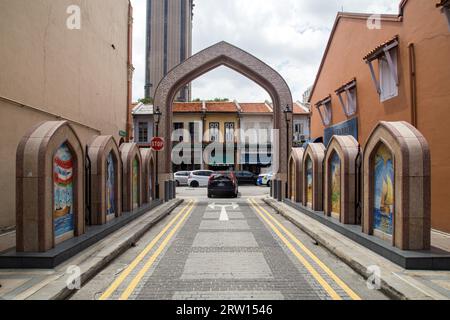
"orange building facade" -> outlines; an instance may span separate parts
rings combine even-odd
[[[377,15],[346,13],[338,13],[310,98],[311,107],[311,134],[313,139],[323,137],[326,144],[333,134],[352,134],[363,148],[370,133],[380,121],[407,121],[416,127],[425,137],[430,145],[432,166],[432,228],[446,233],[450,233],[450,189],[448,185],[450,180],[450,143],[448,138],[450,114],[450,17],[449,12],[450,0],[405,0],[400,3],[399,15]]]

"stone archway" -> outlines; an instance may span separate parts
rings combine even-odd
[[[173,180],[171,160],[172,147],[170,143],[172,123],[172,104],[176,94],[182,87],[204,74],[220,66],[225,66],[239,73],[255,82],[267,91],[271,97],[274,109],[274,129],[279,129],[278,157],[274,156],[273,161],[278,163],[278,172],[273,179],[281,181],[282,190],[277,191],[286,194],[285,190],[288,168],[288,153],[291,149],[292,140],[286,138],[292,136],[292,127],[286,128],[286,123],[283,112],[287,105],[292,110],[293,102],[290,90],[286,82],[279,73],[257,58],[241,49],[226,42],[220,42],[199,52],[171,70],[160,82],[155,92],[154,103],[155,107],[159,107],[162,112],[159,127],[159,135],[165,138],[166,148],[157,156],[159,191],[160,198],[164,200],[164,182]]]

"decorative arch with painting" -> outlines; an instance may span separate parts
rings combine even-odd
[[[427,141],[421,133],[407,122],[380,122],[370,135],[364,149],[364,198],[363,231],[368,234],[378,237],[390,242],[395,246],[403,250],[426,250],[430,248],[431,227],[430,222],[431,215],[430,210],[430,154]]]
[[[325,157],[324,176],[324,211],[325,215],[330,216],[345,224],[355,224],[357,220],[355,197],[356,193],[356,159],[359,153],[359,145],[355,138],[351,136],[333,136],[328,145]]]
[[[112,136],[98,136],[88,145],[88,152],[91,163],[91,224],[96,225],[101,225],[121,215],[122,211],[122,164],[118,147],[116,142]]]

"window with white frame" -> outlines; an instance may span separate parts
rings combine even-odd
[[[355,114],[357,110],[357,96],[356,83],[356,79],[355,79],[350,82],[345,84],[335,91],[339,99],[341,105],[343,109],[344,113],[347,117],[351,116]]]
[[[301,122],[294,122],[294,141],[296,142],[303,141],[304,139],[304,124]]]
[[[397,48],[394,48],[389,51],[391,61],[389,61],[389,57],[386,55],[381,56],[379,59],[380,92],[380,99],[382,102],[390,99],[398,95],[397,72]]]
[[[328,97],[320,101],[316,104],[316,107],[319,112],[322,122],[324,126],[328,126],[331,124],[332,118],[332,107],[331,96]]]
[[[219,130],[220,126],[218,122],[211,122],[209,125],[209,130],[210,142],[219,142],[219,137],[220,133]]]
[[[234,122],[226,122],[225,125],[225,142],[228,143],[234,143]]]
[[[148,137],[148,123],[146,122],[139,122],[138,125],[138,142],[141,143],[147,143],[149,142]]]
[[[370,69],[371,76],[377,91],[380,97],[380,101],[383,102],[397,96],[398,94],[399,79],[398,74],[398,64],[397,60],[398,54],[398,47],[399,43],[398,36],[395,36],[394,38],[384,43],[373,50],[367,55],[364,58]],[[379,79],[377,79],[373,63],[376,59],[378,62]]]

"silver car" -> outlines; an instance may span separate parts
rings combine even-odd
[[[190,171],[178,171],[180,172],[176,172],[174,175],[177,187],[178,186],[187,186],[188,184],[188,180],[190,173]]]

